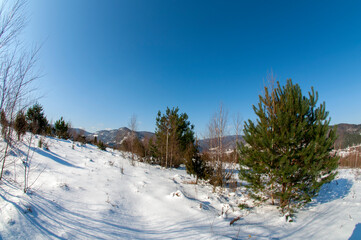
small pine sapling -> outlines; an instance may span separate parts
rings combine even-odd
[[[69,128],[69,124],[64,121],[63,117],[60,118],[60,119],[56,121],[54,125],[55,133],[56,134],[58,138],[67,139],[69,138],[69,134],[68,132]]]

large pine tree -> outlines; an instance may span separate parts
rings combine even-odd
[[[265,201],[270,199],[273,204],[278,204],[283,214],[293,214],[296,209],[311,201],[312,197],[316,196],[323,184],[329,182],[335,177],[338,164],[338,157],[330,155],[336,136],[335,130],[329,127],[330,120],[324,102],[317,107],[318,93],[311,89],[307,96],[303,96],[299,85],[288,80],[286,85],[281,87],[278,82],[275,89],[270,91],[265,87],[265,95],[259,97],[259,104],[253,108],[258,118],[256,122],[249,120],[245,123],[244,132],[244,139],[246,143],[240,146],[240,179],[245,180],[251,196],[257,200]]]

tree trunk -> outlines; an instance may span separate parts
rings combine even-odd
[[[168,131],[169,131],[167,127],[166,145],[166,169],[168,166]]]
[[[282,192],[280,199],[280,207],[282,208],[282,212],[284,207],[286,204],[287,204],[285,198],[284,193],[285,195],[286,187],[286,183],[282,183],[282,187],[281,194]]]

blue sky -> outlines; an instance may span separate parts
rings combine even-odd
[[[211,116],[218,108],[221,101],[228,112],[230,126],[234,115],[239,113],[243,120],[256,119],[251,106],[257,104],[268,72],[272,69],[279,81],[284,84],[289,77],[301,86],[305,95],[312,85],[319,92],[320,100],[325,102],[333,123],[361,123],[361,103],[360,99],[361,83],[361,5],[359,1],[195,1],[147,0],[111,1],[89,0],[33,0],[28,3],[29,24],[25,32],[26,42],[43,44],[38,65],[45,75],[38,81],[39,93],[45,96],[38,101],[44,106],[47,118],[54,121],[62,116],[76,127],[82,127],[89,131],[127,126],[132,114],[137,115],[140,130],[154,131],[156,114],[160,109],[163,113],[167,106],[179,106],[181,112],[186,112],[191,122],[195,125],[197,134],[201,137]]]

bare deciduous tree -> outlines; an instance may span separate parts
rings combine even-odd
[[[4,112],[9,125],[6,130],[4,135],[5,145],[3,149],[1,149],[1,156],[0,160],[1,164],[0,180],[2,179],[5,165],[6,159],[15,139],[12,126],[16,116],[17,111],[24,109],[26,105],[26,101],[31,91],[31,83],[40,75],[34,71],[34,67],[37,61],[37,57],[39,48],[35,48],[29,51],[28,52],[19,39],[20,32],[25,26],[26,20],[24,12],[24,9],[26,2],[25,0],[18,0],[14,2],[4,1],[3,2],[0,7],[0,110]]]
[[[233,178],[234,173],[236,173],[236,169],[238,168],[238,147],[240,143],[240,139],[239,138],[241,134],[242,120],[242,119],[239,113],[233,117],[233,124],[235,136],[235,146],[230,156],[229,156],[231,161],[230,162],[227,170],[225,174],[224,173],[224,178],[229,184],[231,186],[234,188],[238,187],[237,186],[237,182],[238,181]]]
[[[222,103],[221,103],[217,112],[213,116],[210,120],[208,127],[209,146],[211,150],[211,154],[213,161],[213,169],[215,169],[215,185],[223,186],[224,173],[223,169],[224,153],[225,153],[224,148],[224,137],[226,134],[226,129],[228,118],[228,114],[225,110]]]
[[[239,113],[233,118],[234,129],[236,137],[235,142],[235,152],[236,154],[234,154],[235,156],[235,162],[237,162],[237,156],[237,151],[239,143],[239,137],[241,133],[242,123],[242,119]]]
[[[136,137],[137,125],[137,117],[134,113],[131,117],[130,121],[128,125],[129,129],[131,130],[130,141],[129,141],[131,153],[132,153],[132,165],[134,165],[134,151],[135,153],[134,145],[135,139],[137,136]]]
[[[228,115],[227,111],[225,111],[222,102],[219,107],[219,109],[218,113],[215,114],[214,119],[214,123],[217,140],[217,160],[221,165],[222,163],[222,159],[224,152],[224,137],[226,133],[226,127],[228,119]]]

